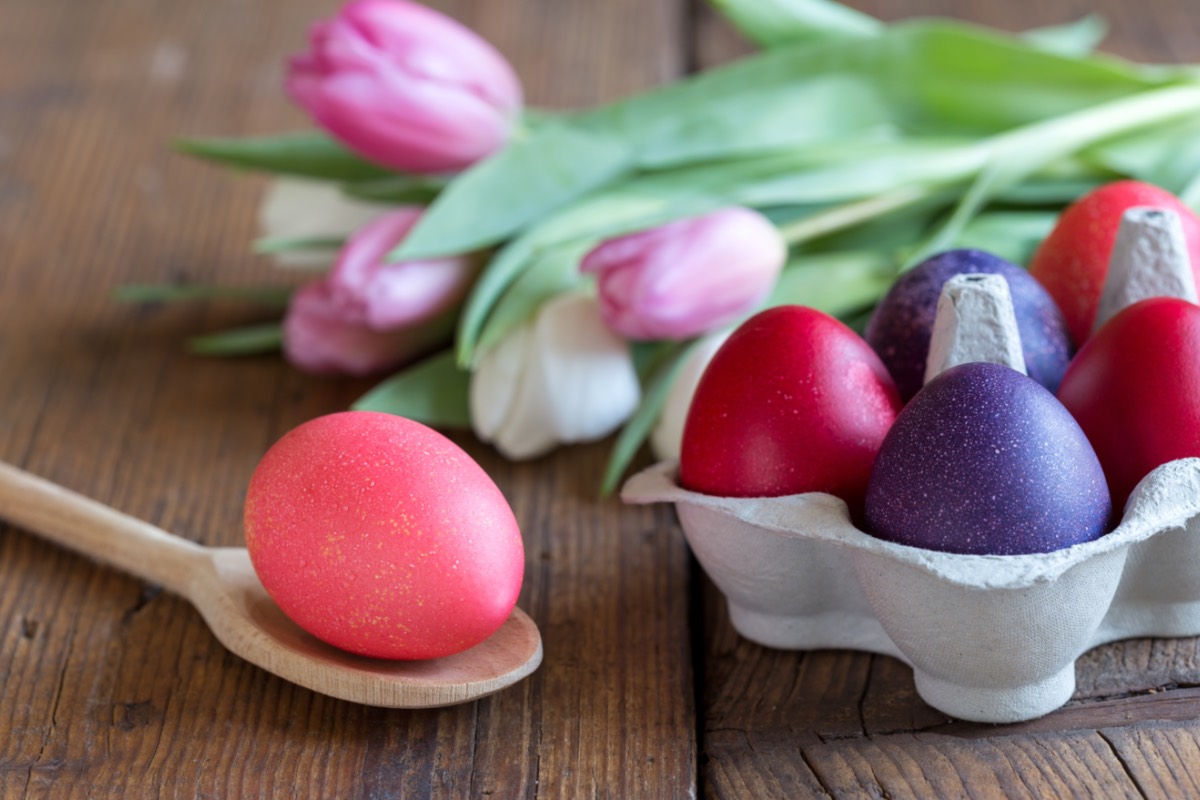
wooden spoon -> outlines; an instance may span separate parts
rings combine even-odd
[[[178,537],[0,461],[0,517],[60,545],[109,564],[183,596],[195,606],[220,642],[235,654],[273,674],[322,694],[375,706],[407,708],[447,706],[499,691],[532,673],[542,661],[540,632],[530,618],[517,607],[502,628],[482,643],[457,655],[425,661],[385,661],[359,656],[328,646],[296,626],[267,595],[244,548],[207,548]]]

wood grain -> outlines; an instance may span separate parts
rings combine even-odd
[[[1179,724],[1142,725],[1125,728],[1103,730],[1099,732],[1122,762],[1129,776],[1143,795],[1148,798],[1162,799],[1200,796],[1200,780],[1197,775],[1196,764],[1200,762],[1200,744],[1194,724]]]
[[[543,669],[510,691],[473,703],[436,711],[391,711],[332,700],[271,677],[224,651],[187,603],[9,528],[0,529],[0,732],[0,793],[5,796],[252,797],[685,796],[694,793],[695,746],[686,552],[663,510],[626,511],[594,498],[607,447],[584,448],[527,465],[509,465],[468,437],[459,438],[510,497],[527,540],[527,579],[519,604],[533,613],[548,643]],[[238,545],[243,490],[259,456],[286,429],[319,414],[342,409],[370,384],[306,378],[273,358],[210,362],[185,355],[186,336],[270,317],[255,308],[205,303],[136,309],[111,303],[109,291],[121,283],[171,280],[250,285],[288,281],[248,254],[262,182],[176,157],[168,147],[173,136],[268,133],[307,125],[280,91],[282,57],[301,48],[308,24],[335,6],[322,1],[0,0],[0,348],[0,457],[201,544]],[[480,30],[512,58],[534,103],[562,106],[591,104],[671,79],[682,69],[682,2],[504,0],[432,3]]]

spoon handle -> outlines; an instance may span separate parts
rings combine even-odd
[[[10,465],[0,461],[0,517],[34,534],[185,596],[189,594],[189,581],[196,568],[208,558],[207,549]]]

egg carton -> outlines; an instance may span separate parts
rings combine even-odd
[[[770,498],[724,498],[694,493],[677,486],[675,462],[659,463],[628,480],[621,497],[632,504],[674,502],[683,531],[697,559],[727,599],[732,624],[743,637],[768,647],[799,650],[845,648],[894,656],[912,667],[918,694],[933,707],[961,719],[994,723],[1015,722],[1042,716],[1065,704],[1075,689],[1075,659],[1100,644],[1132,637],[1200,636],[1200,459],[1190,458],[1167,463],[1146,476],[1129,499],[1120,525],[1099,539],[1050,553],[996,556],[934,552],[877,539],[853,526],[845,502],[829,494],[812,493]]]

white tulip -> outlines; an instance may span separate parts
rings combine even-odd
[[[261,236],[265,239],[320,238],[338,238],[348,236],[393,209],[386,206],[364,203],[347,198],[335,185],[323,182],[292,178],[276,178],[269,186],[259,206],[259,223]],[[272,258],[281,267],[325,269],[333,265],[337,252],[320,250],[298,250],[273,254]]]
[[[545,401],[538,381],[526,380],[532,370],[535,342],[535,326],[530,322],[515,329],[494,348],[485,353],[471,378],[469,397],[472,424],[477,436],[484,441],[491,441],[510,460],[521,460],[535,457],[553,449],[556,442],[553,431],[546,423]]]
[[[556,445],[595,440],[614,432],[634,411],[640,399],[640,388],[627,343],[604,326],[596,300],[586,294],[565,294],[545,303],[534,319],[517,328],[493,348],[484,353],[472,377],[470,391],[471,418],[477,436],[493,443],[502,454],[513,460],[532,458],[552,450]]]
[[[533,329],[532,324],[523,324],[516,328],[496,346],[484,353],[471,377],[469,392],[470,414],[472,425],[477,436],[486,441],[494,439],[507,419],[515,403],[517,393],[525,367],[526,353],[532,343]]]
[[[669,392],[658,422],[651,434],[651,447],[659,461],[678,460],[680,456],[683,431],[693,395],[707,366],[717,351],[730,335],[730,329],[706,336],[694,345],[676,376]]]

